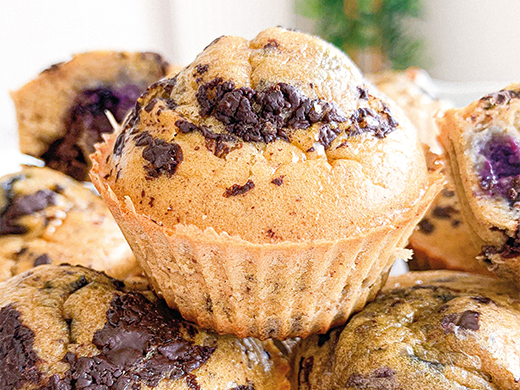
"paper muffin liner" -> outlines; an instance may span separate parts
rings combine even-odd
[[[384,283],[392,265],[405,246],[410,235],[443,185],[438,173],[431,174],[431,184],[413,208],[399,216],[390,224],[373,229],[357,236],[331,241],[322,240],[271,244],[255,244],[225,233],[218,233],[211,229],[202,230],[197,227],[178,224],[172,227],[166,227],[137,212],[130,198],[119,199],[102,177],[105,157],[112,148],[114,137],[110,137],[105,144],[97,145],[97,153],[91,156],[94,162],[91,179],[110,209],[154,288],[170,306],[178,309],[184,318],[223,334],[229,333],[244,337],[287,339],[293,337],[305,337],[317,333],[324,333],[332,327],[346,322],[350,315],[362,309],[367,302],[373,299]]]

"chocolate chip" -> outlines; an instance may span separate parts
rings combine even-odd
[[[11,184],[7,183],[5,184],[4,189],[7,199],[7,205],[0,214],[0,235],[15,234],[23,234],[27,232],[27,228],[17,224],[17,220],[21,217],[41,211],[48,207],[56,204],[55,193],[49,190],[40,190],[33,194],[21,196],[14,196],[12,192],[12,181]],[[6,190],[6,186],[11,188]],[[20,178],[15,178],[16,180],[20,180]]]
[[[451,218],[453,214],[459,214],[459,210],[458,210],[451,206],[447,206],[443,207],[439,206],[437,206],[433,209],[432,213],[434,217],[441,219],[449,219]]]
[[[170,176],[174,174],[178,165],[183,161],[183,155],[182,150],[178,144],[174,142],[169,143],[159,138],[153,138],[148,132],[144,131],[137,134],[133,139],[136,146],[145,147],[142,153],[142,157],[150,163],[144,167],[149,177],[154,178],[159,177],[162,173]]]
[[[441,327],[445,333],[455,333],[456,329],[459,328],[467,330],[473,330],[475,331],[479,329],[479,319],[480,313],[475,311],[467,310],[462,313],[454,313],[444,316],[441,322]]]
[[[202,64],[197,64],[196,67],[196,74],[201,75],[202,75],[208,71],[209,70],[209,66],[208,64],[200,65]]]
[[[341,129],[338,128],[334,129],[329,126],[330,125],[325,125],[320,128],[319,137],[319,141],[325,148],[329,148],[331,144],[337,137],[341,132]]]
[[[520,98],[520,96],[518,92],[510,90],[504,90],[492,93],[487,95],[480,99],[480,100],[488,103],[489,105],[485,108],[492,108],[492,106],[507,104],[513,99]]]
[[[423,218],[418,224],[420,231],[426,234],[431,234],[435,229],[434,225],[430,222],[428,218]]]
[[[38,357],[36,353],[33,349],[34,341],[34,332],[20,322],[20,314],[11,304],[0,309],[0,389],[21,389],[27,383],[38,383],[40,376],[39,372],[36,367]]]
[[[346,388],[353,387],[360,389],[387,390],[394,390],[398,389],[398,384],[395,372],[388,366],[384,366],[367,375],[355,373],[350,375],[345,385]]]
[[[272,180],[271,183],[277,185],[277,186],[281,186],[283,183],[284,175],[282,175]]]
[[[255,388],[253,384],[251,383],[247,385],[240,385],[236,387],[231,388],[230,390],[255,390]]]
[[[244,194],[255,187],[255,186],[254,182],[250,179],[243,185],[235,184],[231,187],[227,188],[223,195],[223,196],[227,198],[228,197],[240,195]]]
[[[43,254],[39,256],[34,260],[33,265],[35,267],[42,265],[49,264],[51,264],[51,259],[49,255],[47,254]]]
[[[168,378],[174,380],[186,377],[187,385],[192,389],[198,389],[195,377],[189,373],[205,364],[214,351],[214,347],[194,345],[193,341],[185,338],[180,318],[161,301],[151,302],[139,293],[124,293],[115,296],[107,313],[107,323],[94,334],[93,341],[101,353],[93,357],[78,357],[68,352],[64,360],[71,366],[63,378],[51,377],[47,386],[42,388],[46,390],[93,389],[139,389],[143,385],[155,388],[163,378]],[[187,331],[191,338],[195,337],[195,331]]]
[[[289,127],[305,129],[318,122],[326,124],[346,121],[346,117],[334,104],[318,99],[312,100],[304,95],[295,87],[285,83],[279,83],[271,86],[259,92],[247,87],[236,88],[232,81],[225,81],[221,78],[216,78],[210,82],[199,86],[196,96],[200,107],[200,115],[204,117],[211,115],[224,124],[227,132],[237,136],[248,142],[263,142],[268,143],[280,139],[288,141],[288,136],[283,128]]]
[[[359,95],[359,99],[364,100],[368,100],[369,98],[369,94],[367,89],[361,86],[357,86],[357,90]]]
[[[192,374],[188,374],[186,377],[186,383],[189,389],[190,388],[192,390],[199,390],[201,389],[196,379],[196,376]]]
[[[354,136],[369,132],[378,138],[383,138],[388,134],[396,129],[399,123],[393,118],[387,105],[383,103],[383,109],[379,114],[371,108],[365,108],[363,107],[356,110],[350,119],[351,123],[350,135]]]

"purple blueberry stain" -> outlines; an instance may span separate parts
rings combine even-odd
[[[518,140],[509,135],[495,134],[488,140],[482,148],[480,153],[485,159],[480,165],[479,174],[480,187],[491,196],[501,196],[511,201],[516,201],[520,191],[520,145]]]

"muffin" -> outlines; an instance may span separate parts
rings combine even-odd
[[[141,271],[125,239],[102,199],[80,183],[61,173],[50,169],[31,166],[25,166],[21,171],[0,178],[0,281],[39,265],[67,263],[83,265],[107,272],[111,276],[125,279],[140,275]]]
[[[513,281],[518,285],[520,274],[520,242],[518,237],[520,208],[520,83],[498,92],[490,94],[464,108],[448,110],[439,121],[441,129],[441,140],[447,152],[447,157],[462,211],[470,229],[474,242],[481,251],[479,258],[494,272]]]
[[[450,269],[492,275],[486,265],[478,259],[480,248],[476,246],[472,240],[470,231],[462,216],[458,200],[452,184],[448,183],[434,201],[424,218],[420,221],[409,240],[409,246],[413,251],[413,257],[408,263],[410,269],[415,270],[442,269]]]
[[[239,339],[233,336],[219,336],[211,331],[206,331],[181,319],[178,313],[170,309],[149,291],[138,292],[124,289],[122,283],[98,272],[80,266],[54,266],[46,265],[27,272],[0,283],[0,389],[36,389],[43,390],[92,389],[155,389],[160,390],[195,389],[266,390],[289,389],[285,375],[288,366],[272,342],[263,342],[253,339]]]
[[[136,109],[127,117],[121,131],[106,138],[93,157],[92,181],[107,203],[155,289],[187,319],[224,334],[283,339],[327,331],[332,325],[341,323],[372,299],[384,282],[389,269],[442,184],[439,173],[428,173],[416,131],[397,107],[383,99],[364,79],[345,54],[316,37],[275,27],[264,31],[251,41],[236,37],[221,37],[208,46],[192,63],[174,77],[160,81],[139,98]]]
[[[436,98],[433,83],[427,72],[419,68],[412,67],[402,71],[386,71],[367,75],[367,79],[376,85],[376,87],[394,101],[405,113],[418,130],[420,141],[430,148],[433,153],[442,154],[442,148],[437,139],[439,131],[435,121],[436,116],[441,112],[449,107],[448,102]]]
[[[113,132],[113,127],[106,113],[109,112],[117,122],[121,122],[126,114],[134,105],[140,94],[151,84],[167,75],[171,69],[169,65],[160,55],[153,53],[96,51],[76,55],[68,62],[56,64],[45,70],[35,79],[11,94],[16,108],[21,152],[42,159],[48,167],[61,171],[79,180],[88,180],[88,172],[91,166],[89,156],[94,150],[93,145],[101,140],[101,134]]]
[[[411,272],[398,277],[392,277],[379,296],[351,319],[344,327],[337,328],[324,335],[316,335],[300,343],[296,349],[294,374],[291,380],[292,389],[306,390],[365,389],[405,390],[420,389],[520,389],[520,345],[517,340],[520,336],[520,293],[508,283],[491,277],[448,271]]]

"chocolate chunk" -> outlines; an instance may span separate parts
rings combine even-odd
[[[312,100],[304,95],[295,87],[285,83],[279,83],[271,86],[259,92],[247,87],[235,88],[235,84],[231,81],[225,81],[221,78],[216,78],[210,82],[199,86],[196,97],[200,107],[200,115],[204,117],[211,115],[224,124],[228,132],[237,136],[248,142],[263,142],[268,143],[278,139],[288,140],[288,136],[283,129],[288,127],[305,129],[318,122],[326,124],[346,121],[346,117],[334,104],[318,99]]]
[[[235,184],[231,187],[227,188],[223,195],[223,196],[227,198],[228,197],[240,195],[244,194],[255,187],[255,186],[254,182],[250,179],[245,184],[241,186],[242,185]]]
[[[368,100],[369,98],[369,94],[367,89],[363,86],[358,86],[357,89],[359,95],[359,99],[364,100]]]
[[[271,183],[277,185],[277,186],[281,186],[283,183],[284,175],[282,175],[272,180]]]
[[[501,91],[492,93],[487,95],[480,99],[480,100],[488,103],[487,109],[491,108],[498,105],[508,104],[512,99],[520,98],[520,94],[518,92],[510,90],[503,90]]]
[[[459,328],[467,330],[473,330],[475,331],[479,329],[479,319],[480,313],[471,310],[467,310],[459,314],[455,313],[449,314],[444,317],[441,322],[441,327],[445,333],[455,333],[456,329]]]
[[[365,133],[370,133],[379,138],[383,138],[388,134],[396,129],[399,123],[393,118],[387,105],[383,103],[383,109],[379,114],[371,108],[360,108],[351,116],[350,120],[352,123],[350,135],[359,135]]]
[[[398,389],[398,384],[395,372],[388,366],[384,366],[367,375],[361,374],[351,374],[344,387],[353,387],[361,389],[388,390],[394,390]]]
[[[432,213],[434,217],[441,219],[449,219],[451,218],[453,214],[459,214],[459,210],[458,210],[451,206],[447,206],[443,207],[439,206],[437,206],[433,209]]]
[[[188,374],[186,377],[186,383],[189,389],[190,388],[192,390],[199,390],[201,389],[196,379],[196,376],[192,374]]]
[[[27,232],[27,228],[17,224],[17,220],[21,217],[41,211],[48,207],[56,204],[55,193],[49,190],[40,190],[31,195],[13,197],[12,189],[6,190],[7,205],[0,214],[0,235],[15,234],[23,234]]]
[[[64,127],[67,131],[63,137],[55,140],[41,157],[49,167],[62,171],[78,180],[84,180],[88,172],[87,156],[94,151],[94,144],[102,141],[101,133],[111,133],[113,129],[105,113],[106,110],[110,111],[118,122],[122,121],[128,111],[135,103],[144,86],[138,86],[131,83],[116,90],[109,86],[86,90],[78,94],[72,105],[69,113],[65,116]],[[87,143],[87,149],[83,149]]]
[[[319,137],[319,141],[325,148],[329,148],[331,144],[337,137],[341,132],[341,130],[337,128],[336,129],[332,129],[329,125],[325,125],[320,128]]]
[[[57,71],[65,62],[59,62],[51,65],[47,68],[40,72],[41,74],[53,72]]]
[[[71,366],[63,378],[51,377],[48,384],[41,390],[98,389],[140,389],[142,384],[155,388],[163,378],[178,379],[185,377],[189,387],[196,390],[198,385],[194,376],[189,373],[205,364],[214,351],[214,347],[194,345],[193,341],[185,338],[180,318],[161,301],[151,302],[139,293],[126,293],[115,296],[107,313],[107,323],[94,334],[93,342],[101,352],[94,357],[81,357],[68,353],[64,360]],[[188,331],[193,338],[195,332]]]
[[[201,75],[202,75],[208,71],[209,70],[209,66],[208,64],[200,65],[202,64],[197,64],[196,67],[196,74]]]
[[[122,155],[127,138],[127,133],[125,128],[119,135],[118,135],[114,144],[113,151],[114,155],[118,156]]]
[[[0,389],[20,389],[27,383],[38,383],[40,376],[39,372],[36,367],[36,363],[38,359],[37,353],[33,350],[34,334],[32,330],[22,324],[20,320],[20,314],[11,304],[0,309]]]
[[[51,264],[51,259],[49,255],[47,254],[43,254],[39,256],[34,260],[33,265],[35,267],[42,265],[49,264]]]
[[[435,229],[434,225],[432,224],[428,218],[423,218],[418,224],[420,231],[426,234],[431,234]]]
[[[144,167],[149,177],[154,178],[159,177],[162,173],[170,176],[174,174],[178,165],[182,162],[183,158],[182,150],[178,144],[174,142],[169,143],[159,138],[153,138],[148,132],[144,131],[137,134],[133,139],[136,146],[145,147],[142,153],[142,157],[150,163]]]

